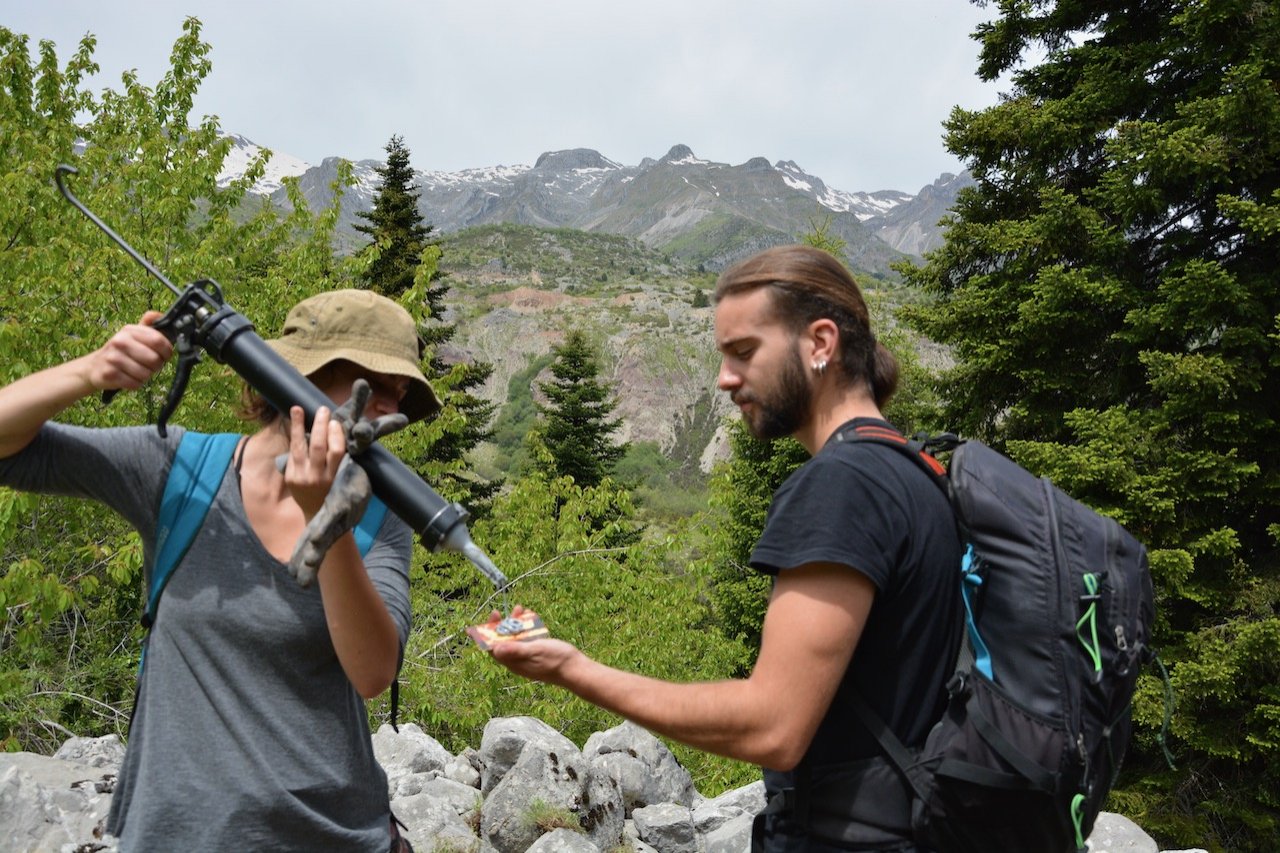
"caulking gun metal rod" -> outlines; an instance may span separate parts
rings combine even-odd
[[[115,242],[155,278],[163,284],[175,295],[181,295],[182,291],[173,284],[149,262],[74,196],[64,182],[64,174],[77,175],[79,170],[65,164],[60,164],[55,171],[55,182],[63,196]]]

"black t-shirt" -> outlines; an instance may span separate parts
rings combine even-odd
[[[763,533],[750,558],[753,568],[772,574],[813,562],[833,562],[865,574],[876,586],[876,596],[851,663],[804,759],[812,767],[881,755],[880,747],[853,714],[848,698],[856,689],[905,744],[920,745],[945,705],[945,685],[957,654],[962,620],[959,586],[960,545],[950,505],[941,490],[915,462],[896,449],[870,442],[840,442],[833,437],[817,454],[787,479],[774,495]],[[789,774],[765,773],[770,788],[787,786]],[[863,424],[888,425],[877,419],[861,418],[846,423],[842,429]]]

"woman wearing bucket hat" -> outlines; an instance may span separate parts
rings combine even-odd
[[[169,581],[150,633],[125,756],[113,797],[107,830],[119,838],[121,850],[404,850],[390,814],[386,776],[374,758],[364,701],[385,691],[396,675],[410,624],[408,583],[413,532],[390,512],[363,555],[348,531],[327,551],[315,584],[303,589],[288,573],[290,554],[309,520],[319,511],[346,452],[346,435],[327,409],[318,410],[308,433],[301,409],[279,414],[259,397],[245,407],[259,429],[238,441],[202,524]],[[153,427],[93,429],[56,423],[53,418],[80,399],[105,390],[138,388],[158,372],[173,352],[169,340],[151,326],[160,315],[150,311],[92,353],[17,380],[0,391],[0,484],[24,491],[92,497],[117,511],[140,532],[148,577],[155,557],[160,499],[184,429],[171,428],[163,439]],[[419,367],[420,346],[414,321],[400,305],[369,291],[339,290],[304,299],[290,311],[280,337],[267,343],[339,405],[348,399],[355,378],[368,380],[372,390],[366,413],[371,418],[401,412],[412,422],[434,414],[441,405]],[[288,461],[282,474],[275,460],[284,453]]]

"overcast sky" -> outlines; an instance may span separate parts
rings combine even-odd
[[[119,88],[120,72],[134,67],[149,86],[160,80],[185,16],[199,17],[214,66],[196,101],[196,116],[218,115],[223,129],[314,164],[331,155],[381,159],[391,134],[403,135],[416,169],[449,171],[495,165],[532,164],[544,151],[584,147],[629,166],[664,154],[675,144],[687,144],[700,158],[737,165],[755,156],[792,161],[833,187],[847,191],[916,190],[963,166],[944,149],[941,125],[954,105],[978,109],[995,103],[999,88],[975,77],[978,47],[969,34],[995,12],[961,0],[368,0],[359,3],[297,0],[1,0],[0,23],[33,39],[53,39],[63,64],[85,32],[98,36],[95,57],[103,69],[91,88]]]

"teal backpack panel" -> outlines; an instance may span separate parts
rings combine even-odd
[[[147,605],[142,624],[149,629],[153,623],[158,602],[173,571],[184,556],[205,518],[241,436],[232,433],[204,434],[189,431],[184,434],[174,458],[162,497],[156,536],[156,554],[148,588]]]

